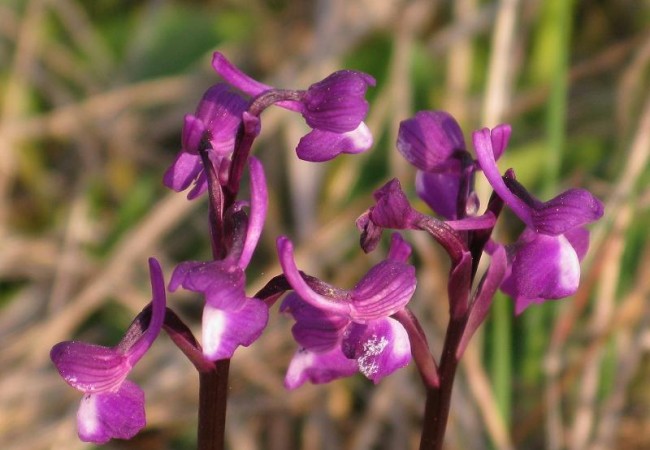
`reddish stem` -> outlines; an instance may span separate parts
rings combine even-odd
[[[225,428],[229,369],[230,359],[217,361],[213,370],[206,372],[199,372],[200,389],[199,393],[198,432],[197,448],[200,450],[223,450],[225,447]]]
[[[451,318],[448,326],[439,369],[439,386],[427,387],[427,396],[420,445],[420,450],[438,450],[442,449],[450,408],[454,380],[458,363],[456,352],[461,340],[467,321],[467,316],[455,319]]]

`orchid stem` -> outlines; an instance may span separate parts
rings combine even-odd
[[[448,326],[439,368],[439,385],[435,387],[428,387],[420,445],[419,450],[438,450],[442,449],[450,408],[454,380],[459,361],[456,355],[467,321],[467,317],[451,318]]]
[[[199,393],[198,432],[197,446],[198,450],[223,450],[225,447],[225,429],[228,383],[229,367],[230,363],[229,359],[216,361],[214,370],[199,373],[200,388]]]

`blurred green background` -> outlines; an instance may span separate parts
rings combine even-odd
[[[315,166],[298,161],[293,150],[306,127],[298,117],[276,108],[266,112],[255,152],[265,163],[271,190],[270,215],[255,260],[248,273],[250,295],[279,271],[274,255],[274,238],[283,232],[296,241],[300,268],[349,288],[383,253],[362,254],[353,220],[371,204],[372,190],[396,175],[411,195],[414,172],[393,148],[399,122],[420,109],[446,109],[457,117],[469,138],[471,130],[509,121],[514,135],[500,168],[515,167],[519,179],[544,200],[569,187],[588,188],[606,203],[606,217],[592,228],[592,246],[583,266],[582,287],[573,298],[534,307],[514,318],[510,299],[498,297],[488,321],[465,355],[456,384],[447,439],[447,449],[650,449],[650,276],[648,158],[650,150],[650,2],[646,0],[457,0],[304,0],[246,1],[1,0],[0,19],[0,449],[91,449],[76,438],[75,415],[80,395],[61,380],[47,357],[53,343],[73,338],[114,345],[132,318],[149,300],[146,258],[159,257],[168,278],[177,261],[209,258],[204,200],[191,203],[161,187],[161,176],[179,148],[183,114],[193,111],[203,91],[218,80],[210,67],[211,53],[218,49],[248,73],[277,87],[303,88],[342,67],[363,70],[376,77],[368,122],[377,143],[370,152]],[[237,351],[232,363],[227,442],[230,449],[417,449],[424,394],[413,364],[375,386],[359,376],[322,386],[305,386],[287,394],[281,383],[293,349],[289,321],[274,312],[268,330],[253,347]],[[105,449],[193,449],[198,382],[194,370],[164,334],[131,374],[147,393],[148,428],[131,442],[110,442]],[[412,306],[427,331],[434,353],[439,354],[446,322],[445,257],[425,235],[411,234],[420,281]],[[198,331],[201,300],[182,291],[169,296],[169,302]],[[499,232],[504,241],[515,239],[521,225],[507,212]]]

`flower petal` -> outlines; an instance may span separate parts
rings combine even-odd
[[[383,228],[404,229],[413,229],[416,221],[422,216],[417,211],[413,209],[401,188],[400,182],[396,179],[392,179],[374,193],[376,204],[370,211],[370,220],[376,225]]]
[[[235,310],[241,308],[246,300],[245,289],[245,278],[244,273],[238,266],[229,264],[223,261],[202,262],[190,261],[181,263],[174,270],[168,287],[172,292],[180,286],[187,290],[203,293],[206,298],[206,302],[215,308]]]
[[[508,124],[500,124],[491,130],[491,136],[492,148],[495,160],[499,159],[507,147],[511,134],[511,126]]]
[[[392,260],[384,260],[370,269],[351,292],[352,308],[351,317],[355,322],[362,323],[388,316],[401,309],[407,304],[414,292],[416,287],[415,268],[407,264]]]
[[[249,161],[251,194],[251,207],[250,216],[245,239],[242,251],[238,261],[238,266],[243,270],[247,267],[259,240],[265,221],[268,204],[268,195],[263,167],[261,163],[258,159],[251,157]]]
[[[525,224],[534,228],[532,217],[532,207],[516,195],[508,188],[503,180],[498,168],[496,164],[494,146],[492,140],[491,131],[487,128],[473,132],[473,141],[479,165],[494,190],[501,198]],[[495,141],[503,141],[503,136],[496,136]],[[503,129],[497,133],[504,134]]]
[[[455,119],[445,111],[419,111],[415,116],[400,123],[397,141],[397,149],[411,164],[423,171],[434,172],[447,171],[460,168],[459,160],[451,159],[456,151],[465,151],[465,144],[461,128]]]
[[[151,346],[160,333],[164,322],[166,310],[166,294],[164,281],[161,267],[158,261],[154,258],[149,258],[150,278],[152,289],[152,309],[151,316],[146,331],[133,343],[128,342],[129,346],[125,348],[125,345],[130,338],[126,335],[119,344],[119,348],[124,350],[130,365],[133,366],[141,359]]]
[[[219,75],[230,84],[243,92],[251,96],[256,96],[263,92],[274,88],[257,81],[250,77],[235,66],[220,52],[213,53],[212,66],[218,75]]]
[[[412,252],[411,246],[408,244],[398,232],[393,232],[391,235],[391,241],[388,254],[386,259],[392,260],[398,262],[406,263]]]
[[[129,439],[136,435],[146,424],[144,405],[144,393],[136,384],[126,380],[117,391],[105,392],[85,395],[81,402],[77,415],[78,431],[79,436],[82,441],[100,444],[107,443],[111,438]]]
[[[534,239],[518,247],[512,261],[511,284],[512,292],[507,292],[515,298],[516,313],[519,314],[532,303],[537,303],[549,299],[560,299],[574,294],[579,286],[580,269],[578,257],[571,243],[563,235],[557,236],[537,235]]]
[[[242,121],[242,113],[248,108],[248,102],[238,94],[233,91],[227,84],[219,83],[209,88],[204,94],[197,108],[195,116],[202,121],[209,134],[208,138],[212,146],[212,150],[219,154],[226,154],[233,151],[238,128]]]
[[[577,227],[573,229],[568,231],[564,235],[569,241],[575,250],[579,260],[582,261],[588,251],[590,239],[589,231],[583,227]]]
[[[199,155],[185,152],[179,152],[175,160],[172,164],[166,171],[163,177],[163,182],[165,186],[177,192],[180,192],[186,189],[195,180],[203,170],[201,159]]]
[[[542,203],[539,207],[534,209],[532,213],[533,226],[537,232],[550,235],[557,235],[562,234],[569,230],[597,220],[603,215],[604,209],[603,203],[595,197],[589,192],[583,189],[571,189],[562,193],[549,201]]]
[[[313,162],[321,162],[330,160],[342,153],[353,154],[364,152],[372,146],[373,142],[372,134],[364,122],[361,122],[357,128],[351,131],[340,133],[315,129],[301,138],[296,149],[297,155],[302,160]]]
[[[346,356],[356,359],[360,372],[375,383],[379,382],[382,378],[407,365],[411,359],[411,352],[410,343],[407,332],[399,322],[391,318],[385,318],[380,320],[372,321],[365,325],[353,324],[349,327],[349,331],[344,339],[342,349]]]
[[[206,129],[202,120],[191,114],[187,114],[184,118],[184,125],[182,131],[182,151],[196,155],[197,154]]]
[[[460,176],[453,173],[438,173],[424,172],[419,170],[416,175],[415,184],[417,194],[434,212],[447,219],[457,219],[457,201],[460,188]]]
[[[290,293],[281,304],[280,311],[284,313],[288,313],[292,315],[296,323],[292,328],[292,333],[297,343],[301,346],[311,351],[320,352],[328,351],[335,346],[340,344],[340,340],[345,328],[351,322],[348,318],[334,314],[329,314],[311,305],[303,300],[296,293]]]
[[[367,114],[368,104],[364,97],[368,86],[374,86],[375,81],[371,76],[361,72],[349,70],[342,70],[334,73],[317,83],[310,86],[303,97],[303,115],[308,125],[313,128],[336,133],[343,133],[357,129]]]
[[[303,279],[295,263],[293,255],[293,246],[290,240],[284,236],[280,236],[277,240],[277,244],[279,259],[284,273],[287,280],[296,293],[306,302],[319,309],[327,313],[340,315],[346,317],[350,317],[351,304],[339,298],[335,299],[329,298],[314,291]]]
[[[291,390],[297,388],[307,381],[317,384],[327,383],[335,379],[349,376],[357,373],[358,369],[357,361],[348,358],[342,353],[341,348],[337,346],[330,351],[319,353],[308,350],[303,348],[299,348],[293,357],[289,365],[285,379],[284,384],[286,388]]]
[[[50,352],[50,357],[63,379],[74,388],[86,393],[101,392],[115,389],[124,381],[131,369],[127,356],[113,348],[75,341],[57,343]]]
[[[238,345],[248,346],[259,338],[267,324],[269,315],[268,308],[262,301],[254,298],[247,298],[240,309],[218,308],[207,302],[204,308],[202,319],[202,334],[203,354],[212,361],[231,358]]]

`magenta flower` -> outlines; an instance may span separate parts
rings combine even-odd
[[[376,383],[394,371],[408,364],[411,358],[410,345],[407,333],[401,324],[390,316],[405,307],[414,292],[416,284],[414,268],[405,262],[410,252],[410,247],[395,233],[388,258],[372,268],[352,290],[339,289],[309,276],[306,282],[294,263],[292,243],[285,237],[278,238],[278,250],[281,264],[286,278],[296,293],[288,295],[281,307],[281,311],[290,313],[296,321],[292,332],[300,347],[291,362],[285,380],[287,388],[294,389],[308,380],[314,383],[324,383],[337,378],[348,376],[358,371]]]
[[[173,164],[166,171],[163,178],[164,184],[171,189],[178,192],[185,190],[194,182],[194,186],[188,195],[188,199],[194,199],[207,190],[207,178],[203,168],[203,164],[199,150],[203,145],[209,158],[217,169],[223,185],[226,181],[229,157],[234,148],[237,131],[242,121],[242,115],[248,105],[247,101],[241,96],[233,91],[228,85],[221,83],[213,86],[204,94],[194,115],[186,114],[182,135],[182,148]]]
[[[312,85],[305,91],[295,91],[279,90],[254,80],[234,66],[220,52],[215,52],[212,64],[214,69],[225,81],[245,93],[253,97],[271,93],[278,98],[272,101],[285,108],[300,113],[313,130],[301,139],[296,149],[299,159],[316,162],[329,160],[341,153],[360,153],[370,148],[373,142],[371,133],[363,121],[368,111],[368,103],[364,98],[368,86],[374,86],[375,81],[371,76],[361,72],[349,70],[337,71],[319,82]]]
[[[443,111],[420,111],[413,117],[403,121],[400,124],[396,146],[399,152],[413,165],[422,171],[431,173],[458,172],[460,168],[460,161],[457,154],[466,151],[464,138],[460,126],[452,116]]]
[[[80,439],[87,442],[104,443],[113,438],[130,439],[145,426],[144,393],[136,384],[126,379],[132,368],[144,355],[158,335],[164,322],[166,303],[163,275],[159,263],[152,257],[149,261],[153,297],[151,305],[136,318],[120,343],[114,347],[107,347],[76,341],[61,342],[52,348],[50,356],[60,374],[67,383],[84,394],[77,414],[78,432]]]
[[[579,262],[588,249],[588,232],[583,226],[600,218],[604,211],[603,204],[588,191],[581,189],[571,189],[546,202],[542,202],[531,195],[515,179],[511,170],[503,178],[498,170],[494,156],[504,144],[502,127],[494,130],[483,129],[472,134],[479,164],[493,188],[499,196],[527,226],[517,242],[508,248],[510,272],[501,288],[515,299],[516,313],[520,313],[532,303],[540,303],[546,300],[564,298],[575,293],[579,285],[580,271]]]
[[[170,291],[175,291],[179,287],[204,294],[205,300],[202,320],[202,340],[204,357],[212,361],[231,358],[238,345],[248,346],[260,336],[268,321],[268,307],[260,300],[246,296],[244,271],[248,265],[261,233],[266,213],[268,199],[264,174],[261,163],[256,158],[250,158],[251,196],[250,218],[242,211],[243,203],[237,202],[229,212],[233,226],[230,233],[232,241],[228,243],[229,251],[224,259],[208,262],[192,261],[180,263],[174,270],[169,285]]]
[[[466,147],[461,128],[455,119],[445,111],[420,111],[413,117],[401,122],[396,146],[399,152],[418,169],[416,176],[416,193],[434,212],[447,219],[458,219],[459,196],[461,187],[464,181],[468,186],[476,168]],[[500,157],[506,147],[510,134],[510,127],[506,125],[495,128],[494,133],[499,136],[499,140],[493,148],[496,160]],[[475,202],[461,196],[461,206],[474,210],[479,208]],[[474,211],[464,211],[469,213]]]

